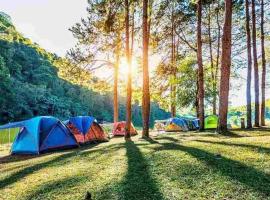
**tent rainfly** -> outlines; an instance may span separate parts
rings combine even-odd
[[[208,129],[216,129],[218,125],[218,116],[214,115],[210,115],[206,117],[205,120],[205,128]]]
[[[116,136],[124,136],[125,134],[125,130],[126,122],[124,121],[120,121],[122,122],[118,122],[114,123],[113,130],[113,135]],[[131,126],[130,133],[132,135],[136,135],[138,134],[137,131],[132,123],[131,122]]]
[[[167,132],[182,131],[186,131],[190,130],[188,128],[187,122],[185,120],[178,118],[174,117],[176,118],[171,118],[169,119],[165,128],[166,133]]]
[[[103,142],[108,141],[108,139],[107,135],[102,128],[97,122],[95,118],[90,116],[76,116],[78,117],[73,117],[69,119],[69,120],[65,122],[68,127],[71,131],[75,137],[78,143],[82,144],[92,142]]]
[[[38,154],[49,151],[53,150],[70,148],[74,147],[78,147],[78,144],[75,138],[68,128],[59,120],[53,117],[47,116],[41,116],[20,122],[16,122],[0,126],[0,129],[21,128],[12,146],[11,151],[12,154]]]

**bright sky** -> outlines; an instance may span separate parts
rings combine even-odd
[[[86,16],[86,12],[87,0],[0,0],[0,10],[6,13],[11,16],[12,20],[16,27],[18,31],[22,33],[33,41],[41,45],[42,47],[51,52],[56,53],[60,56],[64,56],[67,50],[74,46],[76,42],[71,33],[68,29],[76,23],[79,22],[82,17]]]
[[[42,47],[51,52],[56,53],[60,56],[64,56],[67,50],[75,46],[76,41],[68,29],[81,20],[80,19],[86,16],[86,12],[87,0],[0,0],[0,10],[11,16],[12,20],[18,31],[24,34],[24,36],[29,38],[33,41],[37,43]],[[243,79],[241,82],[242,86],[240,89],[232,88],[230,98],[232,106],[244,105],[246,100],[245,95],[245,83]],[[244,69],[242,76],[246,78],[246,72]],[[269,97],[269,91],[266,92],[268,99]]]

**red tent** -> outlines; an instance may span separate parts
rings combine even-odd
[[[76,138],[77,142],[81,144],[94,141],[98,141],[100,142],[104,141],[108,141],[108,139],[107,135],[103,130],[102,128],[96,121],[93,117],[85,116],[81,116],[77,117],[74,117],[70,118],[67,124],[68,127]]]
[[[124,136],[125,134],[125,130],[126,122],[124,121],[120,121],[122,122],[118,122],[114,123],[113,130],[113,135],[116,136]],[[138,134],[133,124],[131,122],[131,129],[130,131],[131,135],[136,135]]]

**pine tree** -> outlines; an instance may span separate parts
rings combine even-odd
[[[150,108],[150,99],[149,82],[149,78],[148,59],[148,53],[149,39],[149,35],[150,31],[149,28],[150,26],[148,20],[148,0],[143,0],[143,25],[142,23],[143,29],[143,59],[142,63],[143,67],[143,92],[142,103],[143,123],[143,130],[142,135],[145,137],[149,137],[149,126]]]
[[[200,130],[204,130],[204,74],[203,70],[202,53],[202,44],[201,33],[202,15],[202,0],[198,0],[197,3],[197,53],[198,71],[198,103],[200,126]]]
[[[259,127],[260,110],[259,109],[259,81],[258,64],[257,55],[257,51],[256,32],[256,17],[255,4],[255,0],[252,0],[252,32],[253,50],[253,56],[254,74],[254,81],[255,99],[255,126],[258,127]]]
[[[261,90],[261,94],[262,92],[261,99],[261,126],[265,126],[265,95],[266,77],[266,66],[265,49],[265,44],[264,46],[265,41],[264,24],[264,0],[261,0],[261,25],[260,23],[261,29],[261,44],[262,62],[262,73]]]
[[[227,118],[228,108],[229,86],[230,79],[231,57],[231,50],[232,40],[231,42],[232,34],[232,0],[225,0],[225,19],[223,27],[222,45],[221,64],[221,70],[220,87],[219,91],[220,95],[219,110],[219,121],[218,128],[220,133],[226,132],[227,130]]]
[[[247,57],[248,61],[247,72],[247,76],[246,91],[246,95],[247,105],[246,103],[247,111],[247,128],[252,128],[252,117],[251,98],[251,82],[252,68],[252,64],[251,45],[251,40],[250,29],[250,25],[249,6],[249,0],[245,0],[246,24],[246,28],[247,46]]]

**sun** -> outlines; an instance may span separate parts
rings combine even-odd
[[[127,77],[129,72],[128,71],[128,66],[127,61],[125,57],[123,57],[120,59],[119,70],[119,75],[125,78],[126,81],[127,78],[125,77]],[[136,75],[138,71],[138,64],[136,60],[137,59],[132,59],[132,67],[131,65],[132,71],[131,70],[132,76]]]

